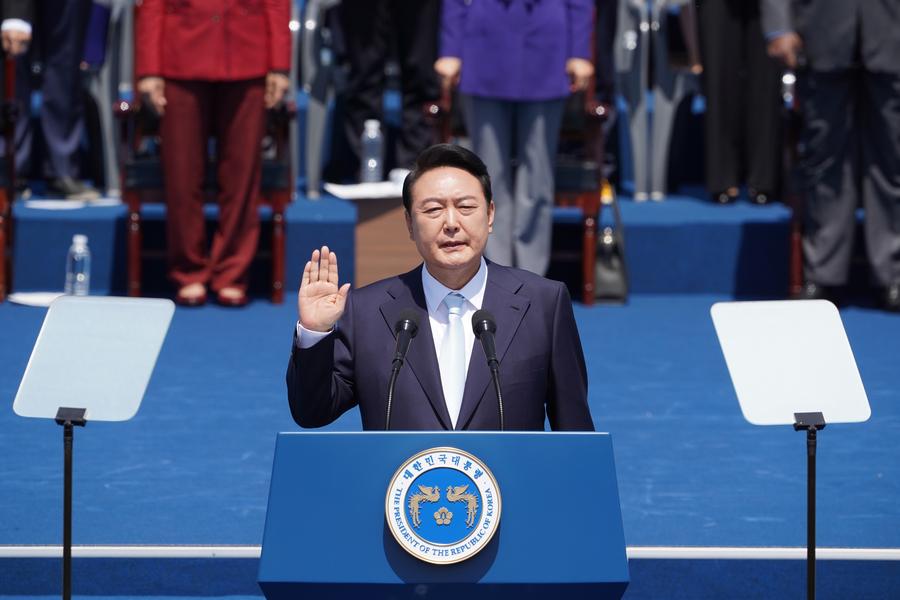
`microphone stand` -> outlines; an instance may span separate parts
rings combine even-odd
[[[504,412],[500,380],[498,360],[494,359],[488,362],[494,387],[498,401],[500,431],[505,431],[504,420]]]
[[[396,381],[403,363],[402,360],[394,359],[391,374],[389,382],[387,398],[386,419],[385,431],[390,431],[390,426],[392,403]]]
[[[486,310],[480,309],[472,316],[472,325],[475,335],[481,342],[491,375],[498,402],[500,432],[505,430],[503,404],[499,371],[499,361],[497,360],[494,333],[496,329],[496,323],[493,316]]]

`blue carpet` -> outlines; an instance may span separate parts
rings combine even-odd
[[[628,545],[801,546],[805,543],[805,440],[787,427],[754,428],[742,419],[707,312],[715,297],[677,296],[636,296],[627,307],[575,307],[589,365],[591,408],[598,428],[613,433],[626,537]],[[127,423],[91,423],[75,432],[75,543],[80,544],[259,544],[261,539],[275,432],[296,429],[288,414],[283,379],[295,316],[291,300],[279,307],[260,301],[239,312],[212,307],[177,312],[138,417]],[[858,307],[841,311],[872,405],[872,420],[857,426],[830,425],[819,437],[819,542],[821,546],[900,547],[900,373],[896,368],[900,331],[900,318]],[[0,471],[0,544],[59,544],[61,516],[61,429],[48,421],[18,418],[9,409],[0,413],[4,459]],[[10,405],[45,311],[6,304],[0,307],[0,394]],[[353,411],[330,427],[335,430],[358,430],[359,417]]]

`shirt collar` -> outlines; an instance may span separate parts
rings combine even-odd
[[[436,314],[447,294],[456,291],[466,298],[467,302],[474,306],[476,310],[481,310],[487,281],[487,271],[488,267],[485,259],[481,257],[478,271],[461,290],[452,290],[441,283],[430,274],[426,264],[422,270],[422,283],[429,315]]]

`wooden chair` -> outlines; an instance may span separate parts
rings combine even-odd
[[[0,118],[0,123],[5,141],[5,154],[3,158],[6,163],[0,171],[0,302],[4,301],[11,287],[11,258],[8,250],[12,243],[12,203],[14,199],[15,187],[15,142],[14,135],[17,116],[17,108],[14,101],[15,95],[15,60],[7,55],[4,62],[3,97]]]
[[[579,208],[581,212],[582,230],[581,268],[582,272],[582,302],[587,305],[594,305],[596,288],[595,275],[598,236],[597,232],[601,206],[612,201],[613,189],[603,174],[605,140],[604,126],[610,114],[610,108],[595,101],[592,94],[578,93],[569,98],[561,127],[559,147],[555,169],[555,201],[558,206],[567,206]]]
[[[146,203],[163,201],[163,171],[159,151],[158,119],[147,110],[128,102],[119,102],[114,109],[121,123],[121,169],[123,199],[128,208],[127,229],[127,287],[129,296],[140,296],[142,287],[142,257],[154,255],[144,248],[141,207]],[[285,257],[284,212],[292,197],[294,188],[289,137],[289,127],[295,112],[294,106],[291,104],[268,111],[266,137],[261,151],[263,155],[260,194],[260,201],[271,208],[271,245],[268,251],[260,250],[257,255],[270,255],[272,264],[271,301],[280,304],[283,299]],[[207,163],[205,189],[213,202],[217,189],[215,159],[211,156]],[[155,252],[156,257],[161,257],[163,252]]]
[[[804,200],[796,171],[798,162],[799,142],[802,125],[799,100],[796,95],[795,88],[792,81],[782,92],[783,98],[782,117],[784,132],[782,151],[782,165],[783,179],[782,196],[784,203],[791,208],[791,214],[789,240],[789,270],[788,293],[791,298],[801,295],[804,283],[802,239],[803,235],[804,207]],[[783,78],[793,77],[793,73],[784,73]]]
[[[587,305],[595,304],[595,275],[597,244],[597,226],[601,204],[611,199],[613,191],[602,171],[605,139],[603,126],[610,114],[610,108],[595,101],[591,94],[579,93],[569,97],[560,136],[560,145],[555,170],[555,202],[557,206],[578,208],[581,212],[582,238],[580,257],[582,277],[582,302]],[[425,111],[433,119],[440,141],[446,142],[465,135],[461,118],[454,108],[453,96],[445,91],[438,102],[426,105]]]

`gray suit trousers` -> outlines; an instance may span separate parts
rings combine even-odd
[[[856,221],[855,212],[860,200],[864,209],[866,246],[876,284],[884,286],[900,282],[900,76],[888,73],[874,73],[860,68],[827,72],[809,71],[800,77],[800,92],[806,120],[800,147],[800,168],[805,190],[806,218],[803,246],[806,280],[825,285],[841,285],[846,283],[851,259]]]
[[[492,233],[487,240],[486,257],[499,264],[522,268],[543,276],[549,266],[554,195],[554,164],[565,98],[542,101],[510,101],[464,95],[463,102],[467,127],[474,150],[484,161],[491,177],[495,214]]]

